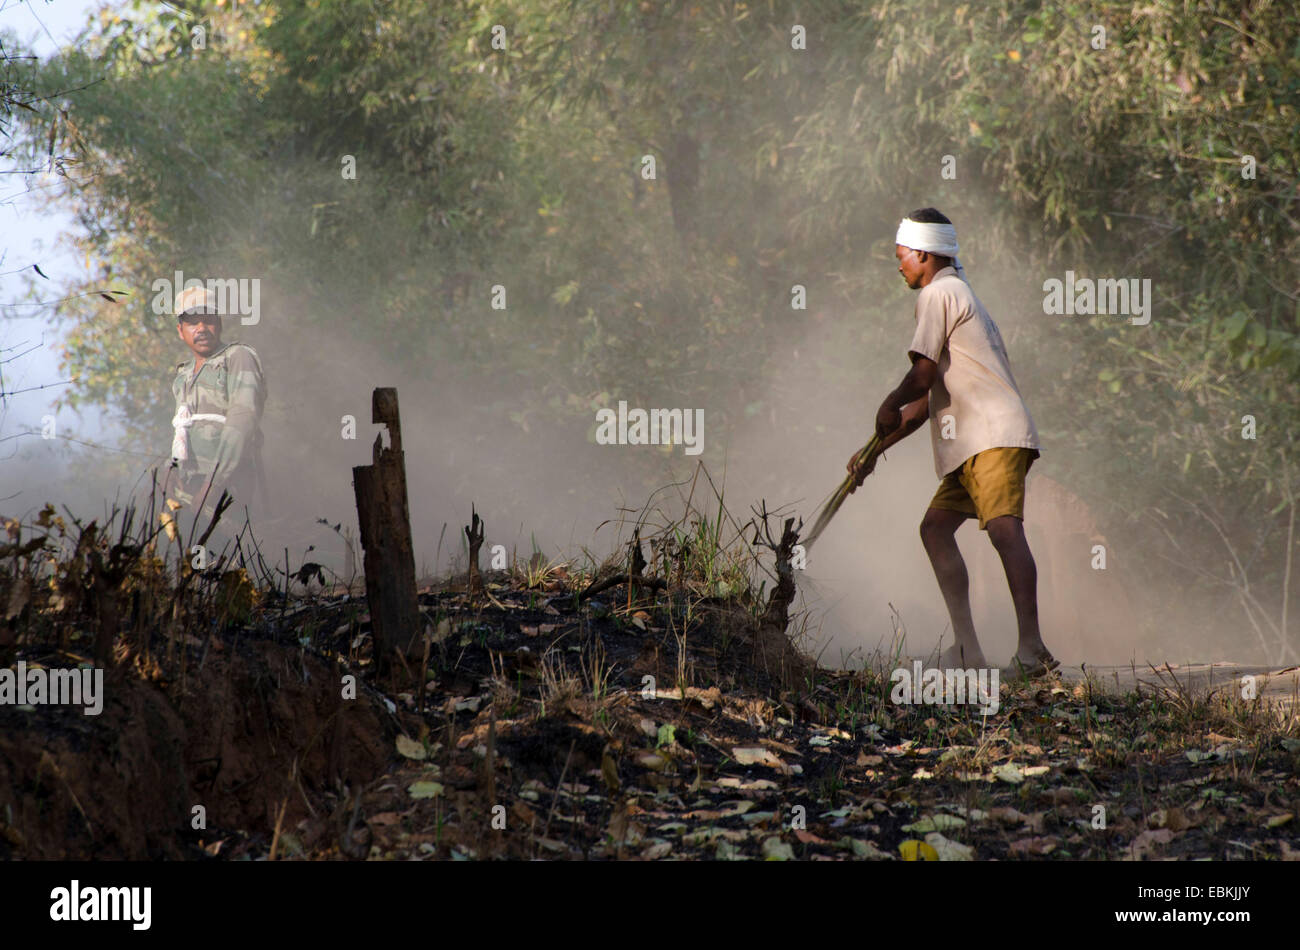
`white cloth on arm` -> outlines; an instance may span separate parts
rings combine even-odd
[[[213,413],[192,413],[188,405],[182,403],[173,419],[174,437],[172,449],[172,457],[177,460],[187,460],[189,456],[189,429],[194,422],[207,421],[225,423],[226,419],[225,415]]]
[[[964,270],[957,256],[959,247],[954,226],[950,224],[917,222],[905,217],[900,223],[896,235],[896,244],[952,258],[954,267],[960,277],[965,280]]]

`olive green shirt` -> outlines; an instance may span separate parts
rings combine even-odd
[[[266,398],[266,386],[259,358],[254,350],[246,344],[231,341],[206,360],[196,374],[194,357],[177,364],[172,388],[178,412],[182,405],[188,405],[191,414],[218,414],[226,416],[224,423],[213,420],[194,421],[188,431],[188,458],[180,462],[182,487],[177,493],[183,499],[207,478],[217,473],[207,502],[214,504],[222,488],[227,488],[243,503],[251,502],[260,466],[261,433],[259,426]]]

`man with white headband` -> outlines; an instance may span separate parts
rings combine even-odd
[[[1004,676],[1042,675],[1059,665],[1043,643],[1039,629],[1036,590],[1037,570],[1023,530],[1025,475],[1041,450],[1035,426],[1016,384],[998,328],[971,289],[957,255],[959,248],[953,223],[934,208],[924,208],[902,220],[895,236],[899,271],[911,289],[920,290],[915,309],[916,329],[908,351],[913,367],[879,407],[875,429],[885,450],[930,421],[936,472],[942,482],[921,523],[920,532],[951,616],[955,642],[940,658],[942,668],[978,668],[987,666],[971,620],[968,573],[955,539],[955,532],[966,519],[976,517],[1002,559],[1020,628],[1014,661],[1001,671]],[[848,467],[860,483],[871,468],[855,468],[852,458]]]
[[[196,285],[183,290],[174,301],[178,335],[193,355],[177,365],[172,387],[177,409],[173,422],[172,457],[179,471],[179,483],[173,491],[177,500],[185,504],[195,503],[212,509],[225,488],[236,498],[231,514],[255,503],[255,489],[261,484],[263,504],[265,491],[260,455],[262,439],[259,425],[266,397],[266,387],[258,354],[246,344],[221,341],[222,322],[213,292]]]

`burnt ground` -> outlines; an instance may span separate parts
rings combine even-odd
[[[1293,711],[1223,691],[1206,695],[1169,684],[1118,693],[1067,678],[1003,685],[1000,710],[984,718],[973,707],[893,704],[887,672],[770,668],[750,633],[759,609],[733,601],[612,589],[581,603],[561,568],[532,590],[503,572],[472,596],[461,586],[421,591],[429,638],[390,680],[374,677],[364,598],[264,596],[250,624],[189,637],[169,662],[161,646],[119,659],[102,716],[86,717],[78,709],[0,707],[0,857],[238,860],[579,859],[1031,860],[1300,857],[1300,745]],[[89,648],[74,637],[59,652],[22,652],[26,661],[67,666]],[[348,675],[358,678],[354,698],[344,698]]]

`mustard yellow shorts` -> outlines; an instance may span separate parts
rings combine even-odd
[[[1024,520],[1025,476],[1039,454],[1037,450],[1017,447],[997,447],[982,451],[967,459],[962,466],[944,477],[929,507],[960,512],[979,519],[979,528],[986,531],[989,520],[1005,515],[1013,515]]]

